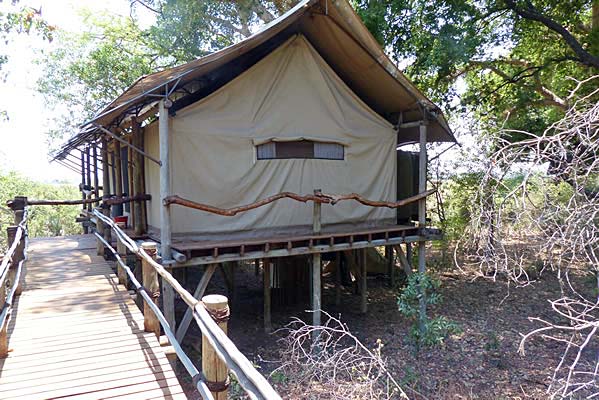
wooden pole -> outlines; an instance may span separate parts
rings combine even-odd
[[[108,157],[108,141],[103,137],[101,142],[102,148],[102,158],[103,166],[102,175],[103,173],[102,180],[102,198],[109,198],[111,193],[110,188],[109,168]],[[97,187],[95,191],[98,191]]]
[[[361,263],[361,286],[360,284],[361,292],[361,304],[360,309],[361,313],[367,313],[367,247],[361,250],[362,261]]]
[[[86,200],[86,196],[83,190],[83,189],[86,184],[85,158],[85,154],[83,150],[80,150],[81,156],[80,155],[81,167],[81,190],[82,200]],[[84,235],[89,233],[89,228],[88,223],[84,222],[82,225],[83,227],[83,231]],[[86,206],[84,203],[82,206],[82,211],[86,210]]]
[[[142,258],[142,268],[143,286],[153,300],[157,306],[159,303],[160,290],[157,272],[152,265]],[[154,332],[158,339],[160,336],[160,322],[152,310],[146,302],[144,302],[144,330],[147,332]],[[140,246],[145,252],[155,260],[157,255],[157,245],[153,242],[145,242]]]
[[[216,270],[218,264],[211,264],[205,269],[200,281],[197,286],[193,296],[197,299],[202,298],[214,273]],[[182,343],[193,317],[192,309],[188,308],[176,331],[176,337],[178,342]]]
[[[141,194],[142,190],[141,186],[143,169],[142,170],[143,157],[138,153],[131,150],[131,156],[133,160],[133,172],[132,177],[133,191],[135,195]],[[142,206],[141,202],[135,202],[132,206],[134,207],[132,212],[133,216],[134,228],[135,234],[139,236],[144,233],[142,222]],[[132,126],[133,132],[132,140],[134,144],[140,144],[142,133],[139,123],[135,121]]]
[[[168,108],[170,101],[162,99],[159,104],[159,147],[161,164],[160,169],[160,199],[162,205],[161,210],[161,227],[160,231],[161,253],[163,262],[168,264],[172,259],[171,244],[171,224],[170,205],[162,203],[163,199],[167,198],[170,194],[170,157],[169,134],[169,121]],[[163,281],[163,314],[174,332],[176,324],[174,302],[174,292],[172,287],[167,283]],[[138,213],[141,222],[142,217],[141,213]]]
[[[339,306],[341,302],[341,252],[336,252],[336,259],[335,280],[335,303],[338,307]]]
[[[312,257],[312,304],[313,317],[312,326],[321,326],[321,253],[314,253]],[[321,230],[321,203],[317,202],[313,202],[313,234],[319,234]],[[315,195],[319,195],[321,192],[320,188],[313,191]],[[316,332],[312,339],[316,342],[319,338]]]
[[[97,199],[99,196],[99,187],[98,164],[98,160],[97,147],[93,145],[92,149],[93,157],[93,168],[94,190],[94,194]],[[104,145],[103,141],[103,155],[104,171],[106,168],[106,163],[107,159],[105,158]],[[100,204],[97,202],[93,205],[96,207]],[[103,181],[103,187],[105,187],[105,181]]]
[[[19,264],[24,258],[25,240],[23,236],[17,246],[11,260],[9,269],[8,274],[8,279],[10,282],[10,286],[15,280]],[[18,228],[18,226],[8,226],[7,229],[7,242],[9,246],[14,242]],[[22,292],[21,282],[17,283],[17,288],[15,294],[19,296]],[[0,296],[4,296],[4,292],[0,292]]]
[[[103,237],[104,237],[104,231],[105,229],[103,221],[99,218],[96,218],[96,232]],[[97,255],[102,256],[104,256],[104,245],[100,239],[96,237],[96,243]],[[98,207],[95,209],[99,211],[99,212],[103,212],[103,208]]]
[[[114,153],[114,168],[115,172],[114,187],[115,195],[118,197],[122,197],[123,193],[122,175],[122,171],[121,150],[120,144],[117,140],[114,144],[115,148]]]
[[[202,370],[206,383],[212,394],[215,400],[226,400],[228,396],[229,371],[224,361],[220,359],[214,349],[210,344],[206,336],[202,336]],[[209,295],[203,297],[202,301],[206,309],[225,334],[227,334],[227,327],[229,316],[228,298],[221,295]]]
[[[426,190],[427,180],[427,150],[426,146],[427,140],[427,125],[423,124],[419,126],[420,142],[419,169],[419,192],[423,192]],[[424,289],[421,285],[420,289],[419,306],[419,329],[421,333],[424,333],[426,326],[427,313],[426,312],[426,294]],[[426,242],[423,240],[418,243],[418,272],[422,275],[426,273]],[[426,224],[426,199],[421,199],[418,204],[418,218],[420,233],[423,237]]]
[[[123,260],[127,260],[127,248],[118,235],[117,236],[117,252]],[[117,274],[119,283],[127,287],[127,274],[123,268],[122,268],[121,264],[117,262]]]
[[[391,288],[395,288],[395,263],[393,246],[385,246],[385,255],[387,263],[388,270],[389,284]]]
[[[91,176],[91,157],[90,146],[86,147],[86,185],[89,187],[93,186],[92,185]],[[92,211],[92,205],[88,203],[88,208],[87,206],[88,211]],[[87,196],[91,199],[91,194]],[[94,187],[94,194],[96,189]]]
[[[15,196],[11,205],[11,209],[13,210],[14,214],[14,223],[16,227],[21,224],[25,216],[25,209],[28,203],[28,198],[25,196]],[[25,258],[25,239],[23,235],[15,251],[15,255],[11,264],[11,273],[14,278],[15,275],[18,268],[18,263]],[[15,292],[15,295],[19,296],[22,292],[22,285],[20,281]],[[8,244],[12,243],[12,240],[8,240]],[[23,271],[21,275],[21,281],[23,278]],[[16,229],[15,232],[16,235]]]
[[[264,319],[264,331],[268,333],[272,332],[271,307],[271,264],[269,259],[263,259],[263,283],[264,299],[263,303]]]

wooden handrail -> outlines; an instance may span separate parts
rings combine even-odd
[[[207,339],[218,355],[235,374],[240,384],[252,399],[276,400],[281,398],[262,375],[258,373],[251,363],[237,348],[234,344],[224,333],[205,309],[203,303],[192,296],[163,266],[158,263],[142,248],[138,246],[135,241],[128,236],[110,219],[97,210],[93,210],[93,214],[114,232],[121,241],[132,253],[137,255],[153,267],[156,271],[180,296],[183,300],[193,311],[194,317],[203,335]],[[163,327],[167,326],[170,336],[172,332],[160,310],[154,310]],[[188,368],[194,383],[201,384],[201,375],[192,373]],[[168,338],[172,344],[176,343],[175,350],[179,344],[174,336]],[[97,237],[106,245],[109,244],[98,233]],[[126,271],[131,279],[132,273],[127,267]],[[176,352],[180,359],[183,353]],[[138,291],[147,294],[143,289]],[[152,302],[148,295],[147,301]],[[112,247],[106,246],[114,252]],[[120,265],[124,268],[122,261]]]
[[[176,195],[167,197],[163,200],[163,205],[170,205],[175,204],[181,206],[224,216],[234,216],[242,212],[244,212],[264,206],[280,199],[287,198],[302,202],[312,201],[316,203],[334,205],[342,201],[353,200],[367,206],[375,207],[396,208],[404,206],[418,201],[429,196],[437,191],[436,189],[431,189],[426,191],[402,200],[396,202],[378,201],[367,199],[356,193],[337,195],[321,193],[310,195],[301,195],[290,192],[283,192],[266,198],[247,205],[225,209],[205,204],[182,198]]]
[[[80,205],[100,202],[101,201],[108,205],[115,205],[127,203],[137,201],[146,201],[151,200],[151,195],[147,194],[140,195],[125,197],[112,197],[103,199],[103,198],[80,199],[74,200],[27,200],[27,205],[33,205],[37,206],[44,205]]]

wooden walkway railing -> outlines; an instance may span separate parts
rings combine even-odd
[[[220,316],[209,313],[203,302],[196,299],[160,264],[155,259],[155,243],[144,244],[140,247],[130,238],[109,218],[95,209],[93,215],[116,235],[118,243],[124,245],[131,253],[140,257],[144,263],[162,277],[164,283],[168,283],[190,308],[203,336],[221,360],[235,375],[239,383],[252,399],[276,400],[280,398],[265,378],[255,369],[251,363],[237,348],[215,321]],[[139,295],[143,297],[145,303],[152,312],[153,316],[146,312],[144,316],[147,324],[152,324],[151,319],[156,317],[180,360],[191,377],[197,389],[204,399],[214,399],[212,393],[218,393],[220,388],[227,385],[226,382],[213,381],[205,374],[200,373],[182,349],[179,343],[164,316],[153,300],[151,290],[141,284],[119,254],[106,240],[102,234],[95,232],[96,237],[116,258],[119,267],[126,275]],[[147,276],[148,269],[144,267],[144,282],[154,280]]]
[[[5,357],[8,353],[8,342],[7,327],[15,296],[21,293],[20,283],[24,263],[27,257],[26,251],[27,245],[27,212],[24,206],[23,208],[15,211],[15,220],[16,226],[9,226],[7,229],[7,238],[10,245],[0,264],[0,357]]]

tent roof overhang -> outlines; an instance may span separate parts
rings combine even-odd
[[[188,63],[141,77],[92,119],[81,126],[82,130],[63,145],[53,158],[61,159],[77,147],[96,140],[102,134],[98,126],[112,128],[124,133],[134,119],[156,114],[156,104],[162,96],[170,95],[175,107],[171,109],[171,113],[206,96],[246,70],[275,48],[291,35],[299,33],[304,35],[339,76],[359,97],[375,111],[395,125],[424,120],[428,125],[428,142],[456,142],[442,111],[411,83],[388,57],[346,0],[303,0],[285,14],[265,26],[258,32],[234,45]],[[400,143],[418,142],[418,126],[400,129]]]

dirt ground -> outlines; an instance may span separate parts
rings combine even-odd
[[[416,351],[409,334],[410,324],[397,310],[396,301],[398,290],[391,290],[385,276],[368,276],[368,314],[359,314],[360,297],[344,287],[341,306],[334,306],[334,289],[330,277],[326,277],[323,286],[323,309],[340,318],[369,349],[375,347],[378,338],[384,343],[383,354],[393,375],[412,399],[545,399],[550,377],[562,351],[562,347],[554,342],[538,339],[528,342],[525,356],[519,355],[517,351],[521,335],[539,326],[528,320],[528,316],[539,316],[550,320],[554,319],[547,299],[557,299],[561,293],[555,274],[548,271],[537,277],[537,282],[525,287],[507,287],[505,281],[472,280],[472,276],[447,269],[434,274],[442,281],[440,292],[443,297],[442,303],[429,309],[429,315],[446,317],[459,324],[462,332],[447,339],[443,346]],[[229,326],[229,335],[238,348],[267,375],[278,365],[280,333],[264,334],[262,322],[262,276],[255,277],[253,266],[242,266],[236,273],[236,285]],[[275,330],[287,324],[293,316],[307,320],[311,317],[304,311],[308,304],[299,304],[293,307],[274,307],[272,318]],[[201,342],[199,329],[193,324],[185,340],[185,348],[195,357],[199,357]],[[218,272],[208,289],[208,293],[228,293],[223,278]],[[301,396],[288,394],[284,384],[277,383],[275,387],[284,398],[314,398],[307,393]],[[189,271],[187,286],[192,293],[202,271]],[[190,399],[200,399],[190,386],[188,378],[182,373],[180,379],[187,388]],[[587,277],[579,276],[580,283],[591,290],[593,281]],[[186,308],[181,307],[178,311],[182,314]]]

